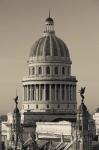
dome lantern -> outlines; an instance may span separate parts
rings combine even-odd
[[[54,21],[50,16],[50,9],[49,11],[49,16],[45,21],[45,28],[44,35],[47,33],[51,33],[49,32],[53,33],[52,32],[54,33]]]

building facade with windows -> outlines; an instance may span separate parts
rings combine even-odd
[[[22,109],[24,113],[37,115],[37,113],[41,113],[43,117],[41,117],[40,121],[50,121],[60,118],[61,120],[61,117],[67,120],[72,120],[73,122],[76,118],[77,105],[76,98],[76,81],[77,83],[76,77],[71,75],[71,68],[72,60],[71,62],[69,51],[64,41],[57,37],[54,30],[54,20],[49,16],[45,21],[45,30],[42,37],[37,40],[33,45],[30,51],[28,63],[28,74],[27,76],[23,78],[23,100]],[[51,120],[51,115],[55,115]],[[44,118],[45,113],[47,116],[45,117]],[[48,120],[48,114],[50,119]],[[39,121],[39,119],[36,120]]]

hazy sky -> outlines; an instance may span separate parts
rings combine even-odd
[[[14,105],[13,98],[16,92],[16,88],[17,88],[20,101],[22,101],[22,84],[21,82],[24,75],[26,75],[27,69],[27,62],[29,55],[30,49],[35,41],[40,37],[41,37],[45,26],[45,20],[48,16],[49,7],[51,10],[51,16],[54,18],[56,35],[64,40],[69,49],[71,58],[73,63],[72,66],[72,75],[76,75],[78,82],[78,87],[77,91],[79,90],[81,86],[86,86],[86,94],[85,92],[86,99],[86,103],[89,109],[93,111],[99,106],[99,0],[0,0],[0,113],[6,113],[12,110]],[[80,102],[80,97],[77,92],[77,100]]]

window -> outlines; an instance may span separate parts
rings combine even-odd
[[[46,67],[46,74],[50,74],[50,67]]]
[[[66,74],[65,73],[65,69],[66,68],[62,67],[62,75]]]
[[[53,68],[56,70],[54,70],[55,74],[58,74],[58,67]]]
[[[27,101],[27,86],[25,84],[24,89],[24,101]]]
[[[43,68],[39,67],[38,72],[40,74],[42,74],[42,69]]]
[[[35,68],[33,66],[32,71],[32,75],[36,74],[35,73]]]

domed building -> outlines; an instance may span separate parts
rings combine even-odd
[[[29,118],[29,120],[42,121],[55,121],[64,120],[75,121],[76,119],[77,106],[76,97],[76,81],[77,83],[76,77],[71,75],[71,68],[72,60],[71,62],[69,51],[64,41],[57,37],[54,30],[54,20],[49,16],[45,21],[45,30],[42,37],[37,40],[33,45],[30,51],[28,63],[28,74],[25,78],[24,76],[22,83],[23,83],[23,99],[22,110],[24,113],[24,117]]]

